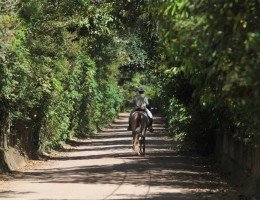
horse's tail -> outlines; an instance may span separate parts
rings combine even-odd
[[[139,113],[138,113],[136,121],[137,122],[136,126],[134,130],[134,132],[138,134],[141,133],[141,123],[142,115]]]
[[[145,129],[146,131],[148,121],[147,120],[145,115],[141,113],[138,113],[138,115],[136,119],[136,126],[134,130],[134,132],[138,133],[136,134],[140,134],[144,135],[145,133]]]

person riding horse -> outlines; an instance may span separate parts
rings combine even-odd
[[[152,126],[153,121],[153,117],[151,111],[147,108],[150,108],[149,103],[147,97],[145,97],[144,92],[145,92],[143,88],[141,87],[139,87],[138,90],[138,94],[134,97],[133,102],[135,106],[133,110],[131,112],[129,118],[129,125],[127,130],[130,131],[131,129],[131,118],[132,114],[136,111],[143,111],[147,114],[149,122],[148,129],[151,132],[155,131],[154,130]]]

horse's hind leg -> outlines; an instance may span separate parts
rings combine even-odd
[[[145,136],[142,137],[142,141],[143,147],[142,145],[143,149],[143,155],[145,155]]]
[[[139,138],[139,134],[137,133],[135,133],[134,138],[134,150],[139,156],[140,154],[140,147]]]
[[[136,133],[132,132],[132,149],[134,149],[135,136],[135,134]]]
[[[145,155],[145,137],[144,136],[141,136],[140,140],[139,138],[140,147],[140,151],[142,155]]]

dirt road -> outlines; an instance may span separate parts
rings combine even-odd
[[[51,160],[31,169],[23,170],[16,175],[14,179],[0,185],[0,199],[17,200],[79,200],[132,199],[175,200],[194,199],[235,199],[236,193],[219,177],[217,173],[210,171],[208,167],[203,165],[200,157],[192,156],[184,156],[171,149],[173,142],[167,135],[160,118],[156,118],[155,123],[155,132],[148,134],[147,140],[146,157],[141,157],[135,156],[131,148],[131,135],[126,130],[128,114],[122,113],[116,121],[110,127],[105,129],[100,133],[86,140],[74,141],[64,154],[62,153]]]

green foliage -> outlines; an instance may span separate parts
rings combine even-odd
[[[228,2],[199,0],[195,2],[186,0],[160,1],[121,0],[116,2],[81,0],[74,1],[64,0],[51,1],[47,0],[32,0],[8,1],[4,0],[1,4],[0,23],[0,105],[1,114],[0,143],[6,131],[6,127],[12,125],[12,132],[20,132],[14,124],[21,123],[28,131],[33,152],[57,146],[63,141],[74,135],[92,134],[112,120],[124,105],[128,105],[137,88],[141,85],[145,86],[146,94],[155,100],[167,116],[170,129],[178,139],[191,143],[202,152],[211,152],[214,148],[216,134],[231,134],[238,139],[253,145],[259,144],[260,136],[259,118],[260,108],[259,97],[260,93],[259,46],[259,2],[254,0]]]
[[[90,1],[54,1],[21,0],[19,4],[14,4],[11,11],[6,9],[0,17],[1,35],[0,42],[4,49],[0,52],[1,64],[1,95],[0,100],[6,103],[4,108],[8,114],[10,108],[10,121],[13,125],[11,131],[21,135],[28,134],[30,149],[30,155],[35,157],[38,152],[57,147],[62,142],[74,135],[80,135],[93,134],[100,128],[109,123],[117,114],[121,107],[122,99],[119,87],[117,85],[118,64],[117,59],[112,57],[112,52],[116,52],[118,47],[113,42],[114,31],[111,25],[113,18],[111,14],[112,4],[106,3],[98,5]],[[104,51],[98,55],[99,49],[112,49],[111,53],[106,55]],[[22,125],[28,132],[22,134],[20,128],[16,124]],[[12,2],[5,2],[8,9]],[[100,45],[96,42],[101,38]],[[101,63],[100,56],[103,59]]]
[[[172,98],[169,103],[167,111],[168,124],[170,129],[169,129],[171,133],[174,133],[175,138],[179,141],[183,141],[187,140],[187,136],[189,132],[190,134],[191,120],[191,116],[185,107],[185,106],[180,103],[174,98]]]
[[[164,51],[161,55],[161,59],[162,63],[158,63],[159,67],[157,73],[159,73],[158,80],[162,84],[163,101],[166,102],[164,109],[166,113],[177,108],[176,114],[184,110],[188,112],[187,116],[191,116],[190,130],[186,136],[189,140],[194,141],[196,146],[210,153],[214,148],[209,149],[205,146],[214,146],[214,139],[216,134],[231,134],[236,138],[252,145],[259,145],[259,118],[260,114],[259,95],[259,57],[258,53],[259,45],[259,16],[256,11],[259,10],[259,2],[255,1],[239,1],[230,2],[210,1],[210,2],[202,0],[194,2],[183,0],[176,1],[154,1],[150,8],[159,25],[159,36],[163,43]],[[175,116],[177,121],[181,121],[179,117],[174,114],[169,117],[171,130],[176,130],[176,123],[171,124]],[[186,125],[186,121],[177,125],[181,128]],[[175,98],[179,101],[174,104],[167,104],[167,102],[175,102]]]
[[[116,117],[117,113],[120,111],[123,100],[118,86],[114,83],[109,83],[108,81],[105,85],[104,83],[99,90],[100,91],[101,91],[103,95],[100,97],[99,102],[100,108],[99,106],[100,117],[98,120],[99,123],[97,124],[102,125],[106,124]],[[104,115],[103,111],[105,110],[107,113],[107,115]]]

